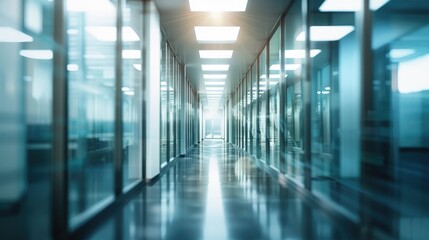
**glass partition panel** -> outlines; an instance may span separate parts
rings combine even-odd
[[[253,139],[252,149],[251,151],[252,155],[257,156],[258,147],[260,143],[259,135],[258,130],[259,132],[259,125],[258,127],[259,122],[258,118],[259,114],[258,109],[258,101],[259,97],[258,90],[258,81],[257,70],[258,66],[256,62],[252,65],[251,72],[251,81],[252,95],[251,99],[252,109],[252,126],[251,133],[254,140]]]
[[[387,218],[378,220],[375,224],[379,224],[393,234],[392,238],[401,239],[427,237],[427,224],[416,223],[429,217],[429,210],[425,203],[429,201],[427,190],[429,186],[429,178],[427,169],[429,156],[429,70],[429,1],[411,1],[391,0],[373,11],[372,34],[372,75],[365,84],[365,100],[362,107],[362,120],[364,129],[362,137],[362,150],[361,177],[362,191],[368,194],[371,199],[383,198],[385,208],[369,207],[368,215],[373,218],[382,214]]]
[[[275,168],[279,169],[279,117],[278,113],[279,111],[279,92],[280,70],[280,51],[281,31],[279,27],[274,34],[271,39],[269,43],[269,79],[268,83],[269,95],[269,129],[269,141],[270,151],[269,149],[270,164]]]
[[[301,91],[302,87],[303,70],[304,70],[305,47],[304,43],[295,40],[304,28],[302,21],[302,0],[293,2],[284,20],[285,28],[284,36],[285,44],[285,72],[286,84],[285,109],[286,119],[281,119],[286,122],[285,140],[286,138],[286,149],[284,149],[286,156],[286,174],[302,186],[303,183],[304,169],[303,156],[302,125],[303,127],[302,112],[302,95]]]
[[[124,189],[131,184],[141,180],[143,167],[142,164],[143,157],[141,147],[142,149],[142,119],[143,115],[142,110],[142,60],[140,55],[132,59],[123,56],[123,83],[122,87],[123,97],[122,96],[123,104],[123,165]],[[123,47],[124,51],[139,51],[141,47],[143,17],[142,14],[142,2],[127,1],[126,7],[123,12],[124,16],[123,25],[124,23],[123,32]],[[134,35],[133,41],[127,39]]]
[[[169,134],[168,138],[169,140],[169,156],[168,158],[170,159],[175,157],[175,119],[176,115],[175,108],[175,84],[174,80],[175,74],[175,67],[176,69],[174,55],[172,52],[171,48],[169,46],[168,53],[169,51],[168,58],[168,69],[167,90],[168,88],[169,110]]]
[[[266,75],[266,48],[264,48],[259,57],[259,77],[258,75],[259,83],[259,91],[258,95],[259,97],[258,101],[259,107],[259,124],[258,129],[260,133],[260,142],[258,148],[258,155],[257,157],[263,161],[266,161],[267,153],[267,131],[266,124],[268,111],[267,106],[268,97],[267,84],[268,81]]]
[[[356,204],[359,200],[358,196],[348,190],[359,184],[360,169],[359,144],[358,132],[360,123],[359,117],[360,109],[360,63],[358,38],[355,25],[355,12],[338,12],[322,11],[322,4],[313,1],[310,6],[310,44],[312,53],[311,58],[311,91],[312,107],[311,111],[312,127],[311,143],[312,147],[312,189],[315,194],[344,205],[349,210],[357,214]],[[296,41],[304,41],[303,36],[298,36]],[[342,197],[338,198],[339,193]]]
[[[68,24],[67,29],[69,41],[68,55],[69,107],[69,120],[68,147],[69,163],[68,167],[69,185],[69,215],[72,227],[82,220],[82,214],[94,207],[104,203],[113,196],[113,165],[114,129],[115,69],[116,13],[115,3],[107,0],[97,1],[97,4],[80,4],[73,0],[67,0]],[[122,57],[128,60],[141,58],[141,54],[139,49],[127,49],[122,52]]]
[[[161,136],[161,153],[160,155],[161,159],[160,163],[162,165],[167,162],[168,158],[168,118],[168,91],[167,87],[168,73],[168,60],[167,53],[168,55],[166,38],[164,34],[162,34],[161,51],[161,79],[160,77],[161,84],[160,88],[161,94],[160,93],[161,99],[161,122],[160,126]]]

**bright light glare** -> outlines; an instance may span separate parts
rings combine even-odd
[[[296,59],[304,59],[305,57],[305,50],[285,50],[285,58]],[[318,55],[322,51],[319,49],[312,49],[310,52],[310,57],[312,58]]]
[[[123,92],[130,91],[132,90],[128,87],[122,87],[121,89]]]
[[[203,77],[205,79],[225,79],[227,78],[227,74],[204,74]]]
[[[209,91],[211,90],[216,91],[221,91],[225,88],[221,87],[206,87],[206,90]]]
[[[67,70],[70,72],[75,72],[79,70],[79,66],[76,64],[68,64],[67,66]]]
[[[123,50],[122,53],[122,58],[125,59],[140,59],[141,57],[141,51],[139,50]]]
[[[91,26],[87,26],[89,27],[85,27],[85,30],[96,39],[99,41],[109,42],[113,42],[117,40],[116,31],[116,27],[111,27],[105,26],[101,27]],[[131,28],[131,27],[127,26],[122,28],[122,37],[124,42],[128,42],[139,41],[140,39],[136,32]]]
[[[215,59],[232,58],[233,50],[199,50],[200,58],[213,58]]]
[[[429,82],[426,77],[429,75],[429,68],[428,70],[429,62],[429,54],[420,57],[409,61],[400,62],[398,68],[398,91],[403,94],[410,93],[425,91],[429,90]]]
[[[361,0],[325,0],[325,2],[320,6],[319,10],[323,12],[351,12],[360,11],[361,7]],[[390,1],[391,0],[370,0],[370,9],[374,11],[378,10],[380,8]]]
[[[310,37],[311,41],[337,41],[341,39],[356,29],[352,26],[311,26],[310,29]],[[305,41],[305,32],[303,31],[297,36],[296,40],[299,41]]]
[[[134,96],[136,94],[132,91],[127,91],[123,93],[130,96]]]
[[[285,70],[288,71],[293,71],[298,69],[302,66],[299,64],[286,64],[285,66]],[[271,71],[279,71],[280,69],[280,64],[273,64],[275,65],[271,65],[270,68]]]
[[[280,74],[270,74],[269,78],[272,79],[280,79]],[[262,79],[266,79],[266,75],[264,74],[259,77]]]
[[[207,26],[198,26],[194,27],[196,35],[197,41],[201,43],[233,43],[237,40],[240,29],[240,27],[236,26],[221,27]]]
[[[389,53],[389,57],[395,59],[402,58],[410,55],[415,53],[415,50],[411,49],[392,49]]]
[[[50,50],[20,50],[19,54],[24,57],[31,58],[31,59],[48,60],[53,58],[53,52]]]
[[[22,32],[10,27],[0,27],[0,42],[32,42],[33,40],[34,39],[30,36]]]
[[[90,0],[92,1],[84,0],[67,0],[67,10],[71,12],[87,12],[96,13],[111,14],[115,14],[115,7],[111,1],[107,0]]]
[[[242,12],[246,11],[246,8],[248,0],[189,0],[190,7],[191,11],[206,12]]]
[[[205,82],[205,85],[209,85],[216,86],[225,85],[225,82]]]
[[[229,67],[229,65],[225,64],[221,64],[217,65],[202,65],[202,70],[205,71],[228,71]]]
[[[142,65],[140,64],[133,64],[133,66],[136,70],[141,71],[142,69]]]

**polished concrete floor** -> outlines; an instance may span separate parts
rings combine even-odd
[[[89,239],[216,239],[355,239],[354,235],[350,233],[318,208],[302,199],[299,194],[283,186],[274,178],[263,170],[257,167],[254,162],[238,150],[220,140],[208,140],[192,150],[185,158],[177,159],[176,164],[153,185],[144,187],[142,192],[121,207],[89,235]]]

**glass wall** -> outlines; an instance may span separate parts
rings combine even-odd
[[[269,43],[269,79],[267,87],[268,87],[269,92],[269,150],[270,164],[275,168],[279,169],[279,105],[279,95],[280,67],[280,62],[281,52],[280,48],[281,38],[281,32],[279,27],[272,37]]]
[[[428,179],[425,159],[429,159],[429,128],[425,125],[429,120],[429,88],[426,71],[429,60],[429,3],[418,1],[406,2],[399,0],[369,1],[350,1],[345,5],[330,0],[308,1],[294,0],[289,6],[256,58],[257,62],[244,74],[252,76],[251,89],[246,89],[244,94],[252,94],[251,98],[245,97],[250,104],[248,114],[239,119],[237,125],[250,122],[249,140],[256,139],[247,151],[259,160],[285,174],[286,179],[307,189],[333,209],[340,209],[349,218],[360,223],[362,238],[423,239],[427,237],[425,221],[429,216],[425,203],[429,200],[426,192]],[[231,100],[242,99],[240,87],[232,93]],[[280,166],[278,154],[285,157],[285,166]],[[278,85],[279,80],[284,80],[285,92]],[[233,142],[247,134],[241,133]],[[237,85],[246,84],[246,78]],[[233,106],[241,103],[234,101]],[[267,50],[269,59],[265,59]],[[281,136],[285,141],[278,141]]]
[[[259,109],[258,98],[259,94],[258,85],[258,75],[257,70],[258,72],[258,67],[257,62],[256,62],[252,64],[251,71],[252,100],[252,126],[251,133],[253,137],[253,141],[251,154],[255,156],[258,156],[258,151],[260,142],[259,121]]]
[[[310,7],[311,19],[310,24],[310,41],[311,51],[315,52],[311,56],[311,88],[312,108],[311,112],[312,124],[312,185],[314,193],[339,203],[357,215],[356,205],[358,200],[357,194],[345,194],[339,199],[338,193],[358,184],[360,177],[359,136],[355,133],[360,126],[360,87],[358,39],[355,21],[355,12],[340,12],[322,11],[321,5],[314,2]],[[333,34],[321,34],[322,30]]]
[[[142,162],[143,158],[141,149],[142,141],[142,128],[141,124],[143,115],[142,100],[142,62],[140,50],[142,48],[141,43],[143,26],[142,3],[131,1],[127,1],[126,6],[123,11],[123,31],[126,32],[130,31],[135,33],[133,41],[127,39],[128,33],[123,34],[124,38],[122,39],[123,51],[134,51],[139,54],[132,58],[122,55],[123,74],[121,91],[123,92],[122,98],[123,104],[123,174],[124,188],[128,187],[132,184],[141,180],[142,176]]]
[[[267,149],[268,145],[267,140],[268,138],[267,127],[266,127],[268,111],[267,106],[268,97],[267,84],[268,80],[266,76],[266,48],[264,48],[259,57],[259,71],[258,80],[259,90],[258,94],[259,116],[259,123],[258,130],[260,135],[260,139],[258,149],[258,158],[262,160],[262,161],[266,161],[267,157]]]
[[[144,2],[123,0],[119,1],[101,0],[82,1],[78,0],[25,0],[21,1],[0,1],[0,100],[0,150],[3,156],[0,167],[0,236],[5,239],[67,239],[125,192],[142,183],[145,161],[144,150],[144,107],[145,101],[143,80],[144,72],[142,49],[144,41],[143,26],[145,22],[143,14]],[[183,65],[163,39],[161,70],[162,140],[165,144],[171,144],[174,156],[198,142],[199,114],[199,97],[184,74]],[[163,153],[161,164],[166,162],[168,155],[164,146]],[[168,132],[187,127],[187,131],[178,133]],[[183,112],[184,106],[189,106],[188,112]],[[184,139],[190,140],[182,147]],[[188,97],[184,96],[185,89]]]
[[[3,228],[0,228],[0,237],[7,239],[26,239],[33,234],[40,234],[44,236],[50,234],[50,212],[51,200],[49,196],[51,189],[49,183],[49,174],[52,149],[52,142],[53,64],[53,51],[57,46],[53,38],[54,6],[52,2],[31,0],[23,1],[1,1],[0,7],[0,102],[0,150],[2,157],[0,164],[0,218]]]
[[[176,115],[175,106],[175,73],[176,69],[175,58],[173,53],[169,47],[168,62],[168,76],[167,83],[168,99],[169,99],[168,103],[169,125],[168,130],[169,128],[169,157],[167,158],[171,159],[175,157],[176,156],[175,149],[175,142],[176,134],[175,119]]]
[[[167,83],[169,70],[168,67],[169,66],[168,61],[168,48],[166,38],[164,34],[162,34],[161,51],[161,84],[160,88],[161,90],[161,124],[160,122],[161,130],[160,128],[161,134],[161,155],[160,153],[161,159],[161,166],[167,162],[169,158],[168,139],[169,127],[168,122],[169,124],[168,97],[168,85]]]
[[[284,34],[284,44],[285,48],[284,55],[286,77],[286,81],[285,112],[286,116],[282,119],[286,122],[286,150],[286,174],[296,181],[299,184],[303,184],[304,169],[303,150],[303,124],[302,113],[303,107],[302,96],[303,74],[305,68],[305,64],[304,60],[305,56],[305,46],[304,42],[296,41],[296,37],[301,33],[303,28],[301,7],[302,3],[301,1],[295,1],[292,5],[284,20],[285,29]],[[292,70],[286,70],[286,68],[291,68]]]
[[[114,135],[115,129],[114,119],[115,99],[115,37],[105,34],[107,30],[114,36],[116,32],[116,7],[113,2],[103,1],[102,7],[107,10],[102,12],[95,7],[84,9],[79,5],[74,6],[75,1],[69,0],[68,11],[68,23],[67,30],[69,39],[68,58],[68,73],[69,91],[68,95],[69,103],[68,121],[69,127],[68,137],[69,145],[68,151],[69,159],[68,173],[69,179],[69,214],[72,225],[76,225],[80,215],[95,205],[113,198],[114,183],[113,174]],[[141,55],[133,50],[124,50],[123,59],[139,59]]]

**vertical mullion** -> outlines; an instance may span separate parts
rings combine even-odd
[[[260,74],[259,63],[260,65],[259,58],[260,60],[260,55],[257,56],[256,65],[256,76],[255,76],[257,92],[256,93],[256,147],[256,157],[259,158],[261,153],[261,149],[260,147],[261,141],[260,116],[260,105],[259,103],[261,100],[259,95],[260,91],[260,80],[259,78]]]
[[[304,78],[302,79],[303,113],[303,138],[304,160],[304,186],[307,190],[311,190],[311,157],[312,153],[311,144],[311,86],[310,51],[311,47],[310,40],[310,17],[309,10],[310,0],[303,0],[302,6],[303,23],[305,31],[305,65]]]
[[[68,93],[67,54],[68,50],[67,43],[67,38],[65,32],[66,27],[65,8],[65,0],[54,1],[54,29],[53,36],[56,45],[54,49],[53,88],[53,106],[52,108],[53,114],[52,158],[51,191],[52,200],[51,209],[51,229],[53,238],[58,239],[66,239],[68,232],[68,220],[69,216],[68,197],[68,135]]]
[[[285,115],[285,100],[287,92],[286,93],[286,89],[285,68],[285,61],[284,57],[285,47],[285,31],[284,16],[282,16],[280,20],[280,70],[279,95],[279,115],[278,113],[279,131],[278,135],[279,137],[279,170],[281,173],[285,173],[286,165],[286,152],[282,152],[286,150],[286,142],[285,138],[287,133],[286,126],[287,128],[286,121],[287,117]]]
[[[114,154],[114,180],[115,178],[114,189],[115,195],[118,196],[122,193],[123,185],[123,173],[122,169],[123,165],[123,157],[122,153],[123,145],[123,117],[122,94],[122,50],[123,46],[122,41],[122,29],[123,21],[122,16],[123,0],[117,0],[117,7],[116,30],[116,34],[117,38],[116,42],[115,57],[115,135],[114,139],[115,143]]]
[[[266,157],[266,162],[269,166],[271,164],[270,153],[270,133],[271,129],[270,118],[270,93],[271,91],[269,85],[270,87],[270,78],[269,63],[270,55],[269,57],[270,51],[270,41],[268,40],[266,44],[265,68],[266,76],[266,105],[265,124],[266,128],[265,135],[265,143],[266,141],[265,148],[266,154],[265,159]]]

